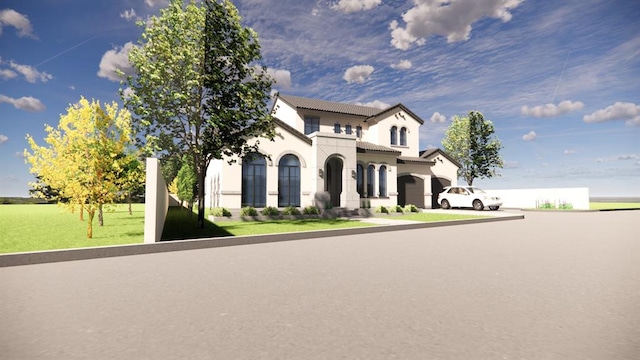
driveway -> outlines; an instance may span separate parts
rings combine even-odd
[[[165,253],[0,268],[0,357],[10,359],[477,359],[638,359],[640,344],[640,211],[561,213],[525,212],[525,220],[484,223]]]

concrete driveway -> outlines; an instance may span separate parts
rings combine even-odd
[[[0,268],[0,359],[451,359],[638,359],[640,346],[640,211],[614,212],[561,213],[525,212],[525,220],[474,224],[154,254]]]

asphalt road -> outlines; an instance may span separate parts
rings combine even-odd
[[[509,221],[306,240],[35,265],[0,268],[0,359],[525,359],[640,359],[640,211],[612,212],[564,213],[525,212],[525,220]]]

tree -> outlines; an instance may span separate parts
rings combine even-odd
[[[446,132],[442,144],[446,152],[462,165],[458,171],[458,176],[464,178],[468,185],[472,186],[474,179],[481,178],[490,178],[496,176],[495,168],[503,168],[503,161],[499,153],[502,146],[500,140],[494,136],[495,130],[492,122],[484,119],[483,115],[479,112],[475,111],[470,111],[467,117],[463,117],[455,116],[453,121]]]
[[[187,154],[193,163],[198,182],[198,227],[204,228],[204,193],[206,170],[212,160],[237,155],[241,157],[258,149],[259,141],[249,144],[248,139],[260,137],[272,140],[275,134],[271,115],[268,109],[272,81],[264,66],[257,65],[261,58],[257,35],[252,29],[241,26],[239,12],[229,0],[205,0],[199,3],[192,1],[185,5],[184,0],[172,0],[167,8],[161,11],[160,16],[140,25],[145,27],[139,46],[130,50],[129,59],[136,73],[126,79],[130,91],[121,90],[126,106],[135,114],[134,125],[144,146],[153,148],[156,153],[180,155]]]
[[[29,190],[31,197],[36,198],[44,199],[48,203],[55,203],[59,201],[64,202],[68,201],[68,199],[60,197],[59,191],[53,188],[49,185],[43,182],[42,176],[36,175],[37,181],[28,183],[33,188]]]
[[[177,181],[177,196],[181,202],[186,202],[189,210],[191,213],[192,204],[196,194],[197,182],[197,177],[193,166],[190,159],[186,158],[176,177]]]
[[[48,134],[45,141],[49,146],[39,146],[30,135],[26,136],[33,153],[25,151],[25,161],[31,165],[31,172],[40,177],[42,182],[57,190],[59,198],[66,198],[70,201],[64,204],[72,212],[79,206],[81,212],[86,211],[88,215],[87,237],[92,238],[93,232],[92,221],[96,212],[101,210],[103,205],[114,200],[119,190],[117,176],[122,165],[118,160],[130,145],[130,113],[126,110],[118,110],[117,104],[106,105],[104,110],[98,101],[89,102],[83,98],[78,103],[69,107],[66,115],[62,115],[57,129],[46,125],[45,130]]]

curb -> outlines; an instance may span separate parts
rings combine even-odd
[[[138,255],[190,250],[246,245],[321,238],[375,233],[402,230],[407,230],[438,227],[524,219],[524,215],[511,215],[506,216],[477,219],[455,220],[435,222],[394,225],[382,225],[367,227],[327,230],[320,230],[260,235],[252,235],[198,239],[178,240],[148,244],[116,245],[112,246],[70,249],[23,253],[17,253],[0,255],[0,268],[18,266],[61,262]]]

